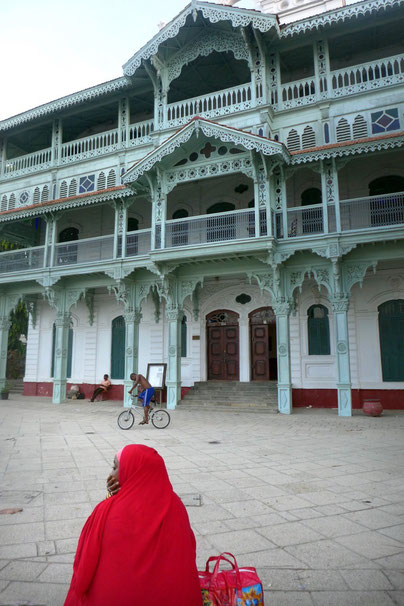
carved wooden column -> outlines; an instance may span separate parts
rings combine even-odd
[[[52,267],[54,264],[55,251],[55,247],[57,236],[57,216],[53,214],[49,214],[44,216],[46,223],[46,227],[44,248],[43,267]]]
[[[68,352],[68,340],[70,324],[70,313],[61,311],[58,311],[55,320],[55,337],[54,360],[53,396],[52,402],[58,404],[64,402],[66,398],[67,372]]]
[[[166,309],[166,317],[168,321],[168,357],[167,380],[167,409],[175,409],[178,402],[181,398],[181,323],[183,315],[183,311],[179,306],[169,305]]]
[[[113,253],[114,258],[126,257],[127,229],[127,204],[123,200],[119,200],[114,204],[115,216],[114,234]]]
[[[329,56],[328,43],[326,39],[313,41],[314,66],[315,68],[316,92],[316,96],[317,100],[323,100],[328,98],[328,89],[331,89]]]
[[[60,162],[61,151],[62,139],[62,123],[61,119],[55,119],[52,124],[52,145],[51,143],[52,151],[52,165],[57,166]],[[55,197],[51,192],[51,196]]]
[[[129,136],[130,112],[129,99],[126,97],[122,97],[119,102],[118,115],[118,127],[119,147],[124,148],[128,146]]]
[[[8,343],[9,329],[11,325],[9,314],[7,315],[0,316],[0,390],[4,388],[6,384],[7,352],[8,354]]]
[[[272,305],[276,318],[277,359],[278,365],[278,411],[285,414],[291,414],[292,410],[292,396],[291,379],[290,356],[290,344],[289,319],[291,308],[289,303],[282,301],[274,301]]]
[[[130,373],[138,373],[139,359],[139,328],[142,315],[140,309],[138,308],[132,311],[128,311],[124,313],[125,323],[125,357],[124,402],[124,407],[129,407],[132,403],[132,399],[128,393],[133,384],[130,378]]]
[[[350,363],[349,345],[348,322],[348,317],[349,297],[342,295],[331,300],[334,318],[337,364],[338,380],[337,379],[338,399],[338,416],[352,416],[352,403],[351,386]]]

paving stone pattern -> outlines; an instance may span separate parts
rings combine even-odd
[[[62,606],[68,588],[78,536],[87,516],[106,493],[105,482],[115,452],[125,444],[140,443],[155,447],[165,459],[174,488],[181,495],[203,494],[203,506],[187,508],[197,540],[198,567],[202,569],[208,556],[229,550],[237,556],[239,564],[256,566],[263,581],[268,606],[381,606],[404,605],[404,413],[387,411],[381,418],[367,418],[360,411],[351,418],[339,418],[334,410],[299,409],[292,415],[194,410],[173,410],[171,426],[162,431],[146,425],[122,432],[116,424],[120,403],[102,402],[92,405],[83,401],[54,406],[49,400],[12,395],[11,400],[0,403],[0,508],[21,507],[24,511],[11,515],[0,515],[0,605],[36,604],[46,606]]]

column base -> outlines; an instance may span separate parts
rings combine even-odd
[[[338,416],[348,417],[352,416],[352,402],[351,385],[343,385],[337,384],[338,392]]]
[[[133,382],[130,380],[124,380],[123,391],[123,406],[128,408],[134,403],[132,398],[130,394],[127,392],[132,388]]]
[[[56,404],[58,404],[62,403],[66,401],[66,389],[67,383],[66,381],[54,380],[53,385],[53,389],[52,402]]]
[[[285,414],[292,414],[292,392],[291,385],[282,385],[278,383],[278,412]]]
[[[181,387],[180,383],[175,383],[167,382],[167,409],[174,410],[178,403],[181,398]]]

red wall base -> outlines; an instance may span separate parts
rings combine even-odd
[[[364,399],[380,399],[383,408],[387,410],[404,410],[404,390],[386,390],[352,389],[352,409],[362,409]],[[294,407],[304,407],[311,406],[314,408],[338,408],[338,397],[336,389],[292,389],[292,399]]]
[[[37,396],[52,397],[53,389],[53,383],[49,382],[24,382],[24,395],[31,396]],[[105,400],[123,401],[123,385],[111,385],[111,386],[106,395],[102,397]],[[98,384],[78,384],[80,391],[84,394],[86,399],[90,399],[95,388],[98,387]],[[73,383],[67,383],[67,389],[68,391]],[[101,396],[98,396],[97,400],[101,399]]]

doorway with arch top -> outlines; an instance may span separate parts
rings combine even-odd
[[[207,380],[218,380],[239,381],[239,314],[233,311],[222,309],[213,311],[206,316],[207,350],[207,359],[208,365]]]
[[[262,381],[277,380],[276,334],[276,318],[272,307],[263,307],[250,312],[249,317],[250,341],[250,381]]]

